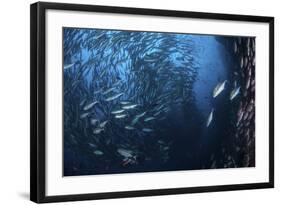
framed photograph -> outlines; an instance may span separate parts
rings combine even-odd
[[[31,200],[37,203],[176,194],[266,188],[274,187],[274,17],[222,14],[164,10],[39,2],[31,5],[31,185]]]

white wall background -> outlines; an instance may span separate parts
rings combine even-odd
[[[31,204],[29,197],[29,4],[35,1],[26,0],[9,0],[1,2],[0,11],[0,21],[1,25],[0,36],[0,204]],[[112,204],[119,205],[134,204],[138,205],[149,204],[229,204],[279,204],[281,197],[281,176],[280,178],[281,168],[280,158],[281,152],[281,141],[279,137],[281,133],[281,127],[278,122],[281,122],[281,112],[279,104],[281,103],[281,93],[279,89],[281,86],[281,73],[279,69],[281,61],[278,57],[280,54],[281,16],[280,7],[277,0],[234,0],[230,1],[222,0],[153,0],[120,0],[116,1],[112,0],[86,0],[82,1],[74,0],[59,0],[63,2],[107,5],[137,7],[195,11],[258,15],[267,15],[275,17],[275,91],[275,124],[276,128],[275,133],[275,165],[276,189],[238,191],[214,193],[192,194],[172,196],[150,197],[121,199],[93,201],[73,202],[67,204],[102,204],[107,205]]]

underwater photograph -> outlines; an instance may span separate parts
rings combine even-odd
[[[70,176],[170,171],[179,171],[255,167],[255,37],[245,36],[232,36],[144,31],[136,31],[63,27],[63,66],[63,176]]]

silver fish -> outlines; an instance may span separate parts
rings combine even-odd
[[[165,104],[163,104],[158,107],[156,107],[157,112],[158,111],[162,109],[163,107],[164,109]]]
[[[132,120],[131,125],[134,125],[138,122],[139,118],[137,117],[136,117]]]
[[[109,93],[114,90],[115,90],[115,87],[113,87],[103,92],[102,94],[105,95]]]
[[[121,101],[120,104],[125,105],[130,104],[130,102],[126,101]]]
[[[238,110],[237,118],[237,122],[236,126],[238,126],[243,117],[244,113],[244,111],[241,107],[239,111]]]
[[[97,147],[97,145],[90,143],[88,143],[90,147],[95,148]]]
[[[254,106],[254,105],[255,104],[251,103],[246,107],[248,108],[246,108],[248,112],[251,112],[253,110]]]
[[[119,93],[119,94],[114,95],[104,100],[107,101],[111,101],[116,99],[123,95],[123,93]]]
[[[94,129],[93,133],[95,134],[99,134],[103,131],[105,130],[100,128],[95,128],[97,129]]]
[[[140,114],[136,115],[136,117],[140,118],[144,116],[146,113],[146,111]]]
[[[65,64],[64,69],[68,69],[72,67],[75,63],[73,63],[71,64],[66,65]]]
[[[122,108],[126,110],[131,109],[133,109],[139,105],[135,104],[132,104],[134,105],[126,105],[122,107]]]
[[[145,132],[152,132],[153,130],[154,129],[147,128],[143,128],[142,131]]]
[[[246,84],[246,89],[249,89],[250,85],[250,82],[251,78],[248,78]]]
[[[115,118],[120,119],[124,118],[128,115],[124,114],[120,114],[122,115],[115,115]]]
[[[235,88],[231,91],[230,96],[230,100],[233,100],[240,92],[240,86],[237,88]]]
[[[96,104],[98,103],[98,101],[94,101],[96,102],[93,102],[87,105],[82,109],[85,111],[86,111],[90,109]]]
[[[98,150],[94,151],[95,156],[96,155],[100,155],[99,156],[104,154],[102,151]]]
[[[148,117],[143,120],[146,122],[156,119],[157,118],[152,117]]]
[[[107,120],[105,121],[101,123],[100,123],[99,127],[104,128],[105,126],[108,122]]]
[[[98,94],[102,92],[102,89],[100,89],[96,91],[95,90],[94,94]]]
[[[214,110],[213,108],[209,115],[207,120],[206,127],[210,127],[209,126],[213,119],[213,114]]]
[[[119,80],[115,82],[112,86],[115,87],[121,83],[121,80]]]
[[[116,151],[119,153],[119,154],[127,158],[133,157],[132,151],[120,148]]]
[[[100,77],[104,77],[102,76],[106,73],[106,69],[105,69],[100,73]]]
[[[91,112],[86,112],[88,113],[84,113],[80,115],[80,119],[83,119],[87,117],[90,113]]]
[[[243,68],[244,64],[243,57],[241,57],[240,63],[240,67]]]
[[[86,99],[85,99],[81,101],[79,105],[82,106],[83,106],[86,101]]]
[[[168,108],[163,109],[164,113],[165,111],[166,113],[170,111],[170,109]]]
[[[225,87],[225,83],[228,81],[226,80],[217,84],[213,91],[213,98],[217,97],[224,89]]]
[[[132,120],[131,124],[134,125],[138,122],[138,120],[146,114],[146,112],[143,112],[143,113],[136,115],[134,119]]]
[[[98,120],[96,119],[91,119],[91,123],[92,125],[96,125],[98,122]]]
[[[119,114],[124,112],[126,110],[121,109],[119,110],[115,110],[110,113],[112,114]]]
[[[155,117],[159,115],[162,111],[159,111],[153,114],[154,117],[155,115]]]
[[[125,129],[130,130],[134,130],[135,128],[131,126],[125,126]]]
[[[161,140],[156,141],[160,144],[165,144],[165,142]]]

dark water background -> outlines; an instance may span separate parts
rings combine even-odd
[[[248,126],[240,125],[239,116],[243,113],[242,120],[255,93],[246,91],[253,88],[247,86],[249,69],[251,70],[250,83],[252,87],[254,68],[253,62],[254,56],[254,38],[239,37],[143,32],[116,31],[93,29],[84,29],[64,28],[64,176],[156,171],[164,171],[244,167],[254,166],[254,132],[253,110],[248,111],[244,123]],[[126,118],[116,119],[112,111],[122,109],[121,101],[129,101],[131,105],[137,104],[136,108],[124,111]],[[225,89],[214,99],[212,93],[217,84],[226,80]],[[241,92],[231,101],[230,95],[236,81],[237,86],[241,86]],[[213,120],[207,128],[206,123],[212,109],[214,109]],[[160,109],[161,113],[148,123],[143,120],[148,117],[153,117]],[[144,116],[140,117],[136,124],[132,125],[132,120],[138,115],[145,112]],[[100,133],[94,133],[105,120],[106,124]],[[117,94],[123,94],[112,101],[107,99]],[[98,102],[90,108],[85,110],[86,106],[94,102]],[[134,130],[127,130],[124,126],[132,126]],[[103,95],[103,93],[114,87],[113,91]],[[145,132],[142,128],[150,128],[150,132]],[[93,119],[99,121],[95,124],[91,123]],[[241,58],[244,62],[241,68]],[[125,151],[129,156],[125,154],[119,150]],[[252,53],[247,54],[250,48]],[[251,138],[251,146],[248,138]]]

